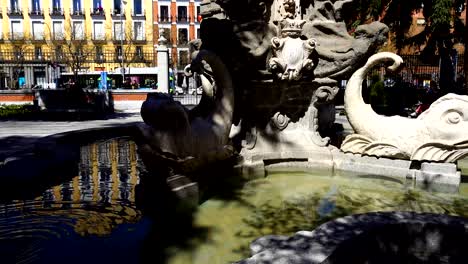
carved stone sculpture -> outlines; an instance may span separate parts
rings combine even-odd
[[[392,60],[393,64],[390,69],[395,69],[402,63],[402,59],[397,55],[386,51],[372,56],[363,67],[354,73],[348,83],[345,93],[345,108],[348,119],[356,134],[348,136],[344,141],[341,147],[342,151],[382,157],[390,157],[414,160],[423,160],[453,162],[468,155],[468,101],[468,97],[454,94],[447,94],[436,101],[416,119],[412,119],[399,116],[384,116],[376,114],[369,104],[365,104],[361,92],[362,83],[368,71],[375,65],[384,61]]]
[[[188,109],[168,95],[160,93],[149,94],[147,99],[142,105],[141,114],[145,123],[139,126],[143,139],[139,143],[139,149],[150,156],[144,164],[151,166],[151,157],[171,163],[178,163],[185,171],[207,165],[211,162],[228,158],[233,154],[232,148],[228,147],[229,135],[232,122],[234,99],[232,81],[224,63],[214,53],[204,50],[199,50],[191,65],[191,70],[196,71],[202,76],[204,93],[199,105],[191,110]]]
[[[201,28],[202,48],[216,53],[227,66],[233,81],[236,100],[233,123],[235,127],[231,131],[232,142],[241,155],[245,166],[263,166],[264,161],[295,159],[314,161],[317,156],[329,155],[329,136],[333,130],[334,112],[333,100],[338,91],[338,82],[347,78],[385,41],[388,28],[380,22],[359,26],[354,36],[350,36],[341,15],[342,8],[351,1],[296,0],[204,0],[201,6],[202,21]]]
[[[304,40],[300,39],[302,28],[306,21],[288,19],[281,21],[281,30],[282,38],[273,37],[271,41],[273,53],[273,57],[269,61],[269,69],[277,74],[278,78],[282,80],[300,80],[303,73],[303,69],[310,72],[314,67],[314,63],[310,57],[315,49],[316,43],[315,39]]]
[[[146,124],[139,129],[149,143],[140,148],[151,150],[155,156],[181,163],[192,157],[200,161],[217,160],[216,156],[224,157],[226,147],[230,141],[243,157],[244,164],[263,164],[267,160],[298,159],[311,160],[329,154],[327,131],[331,131],[334,118],[333,100],[338,90],[338,81],[345,78],[365,60],[384,40],[387,27],[379,23],[359,27],[354,38],[349,35],[339,12],[347,1],[299,0],[204,0],[201,4],[201,42],[193,43],[192,65],[184,71],[194,71],[200,73],[204,92],[199,106],[189,111],[169,97],[160,94],[150,95],[142,107],[141,114]]]

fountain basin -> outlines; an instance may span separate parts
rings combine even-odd
[[[375,212],[372,213],[353,215],[336,219],[320,226],[312,232],[302,231],[290,237],[282,236],[266,236],[258,239],[251,244],[252,257],[246,260],[238,262],[238,264],[283,263],[437,263],[465,263],[468,258],[465,246],[468,241],[468,221],[464,218],[438,214],[406,212]]]

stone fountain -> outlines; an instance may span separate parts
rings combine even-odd
[[[140,128],[147,141],[149,148],[164,153],[170,153],[179,158],[182,165],[191,156],[192,164],[202,164],[228,157],[232,146],[241,158],[237,166],[243,175],[264,175],[266,164],[288,164],[291,160],[307,166],[331,171],[333,167],[330,138],[333,134],[335,111],[333,100],[338,91],[338,82],[345,79],[385,42],[388,29],[384,24],[376,22],[358,27],[354,37],[349,35],[340,13],[346,1],[338,1],[331,5],[323,2],[277,1],[246,1],[242,5],[234,1],[203,1],[200,8],[203,19],[201,26],[201,39],[191,43],[193,61],[186,71],[190,74],[197,73],[201,76],[204,93],[200,105],[191,110],[185,109],[164,95],[149,97],[142,107],[142,115],[147,125]]]
[[[192,62],[186,69],[187,74],[199,74],[204,92],[200,104],[192,110],[186,109],[168,96],[161,94],[150,95],[142,107],[142,116],[146,124],[139,126],[143,139],[140,149],[149,155],[147,166],[151,167],[159,161],[171,164],[176,173],[184,174],[233,157],[237,157],[235,168],[247,178],[264,176],[269,170],[320,170],[326,173],[368,175],[395,177],[402,181],[426,184],[436,182],[457,187],[460,181],[460,174],[453,163],[467,154],[466,137],[456,131],[464,131],[466,97],[449,95],[439,100],[424,114],[416,120],[400,117],[383,117],[376,114],[362,100],[360,87],[365,75],[373,65],[390,60],[394,62],[393,68],[397,68],[402,60],[395,54],[383,53],[372,56],[386,40],[388,27],[379,22],[358,26],[352,37],[348,32],[340,11],[352,1],[247,0],[243,2],[207,0],[201,3],[201,39],[190,42]],[[349,136],[344,142],[341,150],[331,144],[331,138],[338,138],[334,129],[335,113],[334,99],[339,89],[337,83],[350,78],[345,97],[346,110],[350,123],[357,134]],[[450,162],[445,164],[429,162]]]
[[[361,87],[368,71],[377,64],[391,61],[390,70],[397,70],[403,60],[398,55],[386,52],[377,54],[377,50],[386,40],[388,27],[378,22],[359,26],[351,37],[340,12],[352,1],[303,0],[204,0],[201,5],[201,40],[190,42],[192,63],[186,67],[186,75],[199,74],[204,92],[200,104],[192,110],[187,109],[167,95],[159,94],[150,95],[142,107],[141,113],[145,123],[139,127],[143,139],[139,148],[147,167],[167,166],[183,186],[167,182],[173,189],[179,191],[187,186],[193,188],[178,196],[185,196],[196,191],[187,179],[180,181],[181,177],[233,158],[236,171],[245,178],[263,177],[270,171],[320,171],[333,175],[353,175],[361,177],[382,177],[398,181],[406,185],[453,192],[457,191],[461,176],[454,162],[468,155],[468,140],[466,136],[468,115],[468,97],[450,94],[439,99],[416,120],[398,116],[389,117],[378,115],[363,101]],[[361,229],[368,222],[379,227],[376,235],[385,237],[387,227],[391,229],[402,219],[408,222],[407,226],[396,227],[403,236],[411,237],[412,226],[435,226],[441,235],[450,234],[452,225],[446,225],[445,218],[396,213],[387,216],[371,215],[355,216],[327,224],[313,232],[300,232],[292,237],[266,237],[258,239],[251,246],[253,257],[240,263],[268,263],[272,260],[292,261],[301,257],[314,264],[329,260],[329,256],[343,256],[335,251],[356,238],[344,240],[332,246],[313,244],[322,239],[317,234],[329,226],[339,225],[344,221],[352,221],[359,232],[369,232]],[[345,94],[345,108],[348,119],[355,133],[347,137],[340,146],[333,146],[330,139],[337,136],[334,129],[335,113],[334,98],[338,91],[339,81],[349,79]],[[462,235],[456,239],[464,240],[466,236]],[[311,246],[307,251],[301,249],[305,246]],[[464,233],[466,224],[461,219]],[[381,219],[390,219],[388,225]],[[425,231],[416,235],[426,236]]]

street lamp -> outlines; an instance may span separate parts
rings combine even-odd
[[[126,1],[122,0],[120,6],[120,35],[121,41],[120,39],[121,45],[121,61],[122,69],[121,67],[122,77],[122,85],[124,84],[125,80],[125,74],[124,57],[123,38],[123,23],[124,7],[127,3]]]

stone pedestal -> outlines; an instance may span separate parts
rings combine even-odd
[[[328,170],[332,168],[332,163],[324,164],[322,160],[332,160],[329,145],[329,138],[320,135],[320,128],[330,127],[334,122],[334,106],[332,102],[338,88],[332,88],[335,84],[332,80],[326,86],[324,80],[288,82],[280,82],[269,80],[253,81],[251,92],[245,97],[250,98],[248,105],[252,107],[247,110],[246,118],[242,120],[242,129],[246,132],[240,136],[242,138],[240,154],[243,158],[243,165],[247,168],[255,167],[255,170],[247,169],[243,172],[248,174],[252,171],[259,173],[265,165],[280,160],[284,161],[291,160],[313,163],[317,160],[317,168]]]
[[[166,45],[167,41],[162,36],[159,40],[159,44],[156,49],[157,53],[158,75],[158,88],[159,92],[166,93],[170,92],[169,91],[169,50]]]

